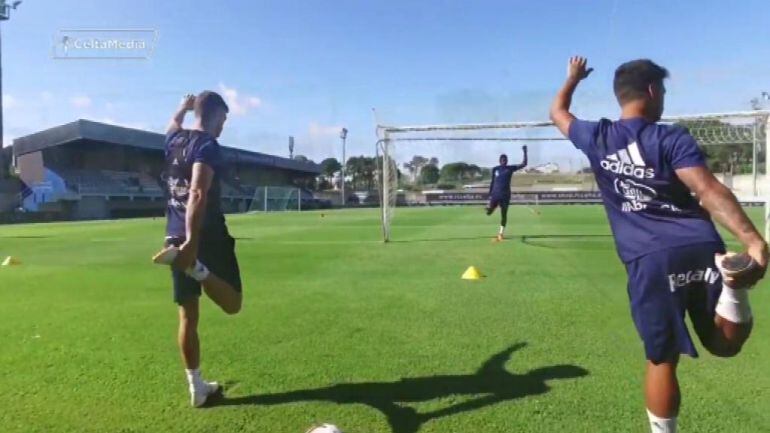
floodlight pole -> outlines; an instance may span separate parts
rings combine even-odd
[[[340,132],[340,137],[342,141],[342,151],[341,174],[341,187],[342,201],[341,206],[344,207],[346,206],[345,181],[345,176],[346,154],[346,141],[348,130],[344,126]]]
[[[2,48],[1,31],[0,27],[0,152],[4,147],[4,140],[3,117],[3,112],[2,79]],[[3,161],[4,167],[0,168],[0,169],[4,170],[8,169]],[[4,0],[2,4],[3,9],[7,8],[8,6],[4,4]],[[3,18],[4,21],[8,18]],[[2,161],[1,157],[0,161]]]
[[[4,146],[3,112],[2,87],[2,53],[1,49],[2,43],[0,35],[0,152]],[[14,1],[11,5],[7,4],[6,0],[0,0],[0,22],[7,21],[10,17],[10,13],[11,9],[15,9],[23,2],[19,0]],[[2,167],[1,169],[7,169],[7,167]]]
[[[757,166],[758,162],[757,160],[759,151],[758,132],[757,130],[763,126],[765,131],[765,141],[764,145],[765,151],[765,165],[764,190],[763,194],[765,198],[764,212],[765,216],[764,233],[764,237],[766,241],[770,238],[770,186],[767,185],[770,184],[770,115],[766,115],[763,121],[766,125],[760,125],[756,121],[753,130],[753,140],[754,146],[753,157],[754,197],[759,195],[757,183],[758,171]],[[761,91],[759,101],[766,101],[770,101],[770,94],[766,91]],[[764,104],[758,101],[757,108],[762,109]]]

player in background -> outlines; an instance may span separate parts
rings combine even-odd
[[[240,311],[242,300],[240,273],[235,253],[235,241],[229,234],[221,207],[220,178],[224,169],[224,163],[217,139],[221,134],[227,117],[228,107],[222,97],[215,92],[205,91],[196,96],[187,95],[172,118],[167,130],[165,145],[166,164],[165,169],[168,191],[166,247],[152,259],[155,263],[171,265],[174,290],[174,300],[179,306],[179,320],[178,341],[187,376],[192,406],[197,407],[203,406],[211,395],[221,391],[219,384],[202,380],[200,370],[200,345],[197,331],[199,318],[199,300],[202,286],[209,298],[228,314],[235,314]],[[192,109],[195,113],[195,123],[191,129],[183,129],[184,116]]]
[[[676,372],[680,353],[696,357],[697,353],[684,320],[685,311],[705,349],[718,357],[732,357],[739,353],[752,328],[752,317],[747,290],[764,275],[768,257],[767,244],[746,215],[730,190],[718,181],[706,166],[703,153],[685,128],[657,123],[663,114],[666,70],[649,60],[631,61],[616,68],[613,90],[621,107],[621,118],[616,121],[604,119],[597,122],[579,120],[569,111],[573,94],[579,83],[592,72],[584,58],[574,57],[569,60],[567,80],[553,102],[550,114],[555,125],[589,158],[614,236],[618,253],[628,272],[628,289],[633,319],[644,345],[647,359],[645,390],[647,411],[652,433],[675,433],[681,397]],[[722,272],[724,244],[713,223],[712,218],[726,228],[742,243],[753,262],[747,271],[738,277]]]
[[[527,146],[523,146],[523,160],[521,164],[515,165],[508,165],[508,158],[506,154],[499,155],[499,165],[494,167],[491,174],[492,178],[489,189],[489,201],[486,210],[487,216],[491,215],[498,206],[500,207],[501,221],[497,238],[498,242],[504,240],[504,232],[507,222],[507,214],[511,196],[511,182],[513,173],[527,167]]]

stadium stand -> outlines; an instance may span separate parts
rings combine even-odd
[[[15,139],[13,143],[12,159],[20,180],[15,183],[15,206],[27,213],[48,213],[58,219],[95,219],[162,215],[165,208],[165,201],[162,177],[164,138],[161,134],[80,119],[76,121]],[[249,208],[256,189],[262,186],[294,186],[320,175],[320,167],[316,164],[223,146],[223,156],[228,163],[228,170],[223,177],[223,207],[226,212],[242,212]]]

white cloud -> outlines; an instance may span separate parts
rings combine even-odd
[[[85,95],[74,96],[74,97],[70,98],[70,102],[73,107],[81,109],[90,107],[92,104],[91,98]]]
[[[246,115],[250,110],[259,108],[263,105],[263,101],[259,97],[248,95],[239,95],[239,92],[234,88],[228,87],[223,83],[219,83],[219,89],[229,107],[231,114],[239,116]]]
[[[5,109],[11,109],[15,108],[19,106],[19,101],[14,97],[12,95],[4,94],[3,97],[3,105]]]
[[[96,118],[91,120],[102,123],[129,128],[144,130],[148,130],[148,125],[144,123],[140,122],[125,122],[119,121],[111,117],[104,117],[102,118]]]
[[[324,138],[333,136],[335,137],[339,136],[340,132],[343,127],[338,125],[322,125],[317,122],[311,122],[308,129],[309,136],[312,138]]]
[[[46,91],[42,91],[40,94],[40,99],[45,103],[49,103],[53,102],[54,98],[54,95],[50,92]]]

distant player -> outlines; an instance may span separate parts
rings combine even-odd
[[[186,369],[192,406],[197,407],[203,406],[211,395],[221,391],[219,384],[202,380],[200,370],[200,354],[198,334],[199,302],[202,286],[209,298],[228,314],[235,314],[240,311],[242,300],[240,273],[234,249],[235,241],[229,234],[221,208],[220,178],[224,169],[224,163],[217,139],[222,132],[229,108],[222,97],[215,92],[205,91],[197,96],[187,95],[171,120],[167,131],[165,147],[166,161],[165,169],[168,191],[166,246],[153,260],[160,264],[171,264],[174,290],[174,300],[179,306],[179,325],[178,342]],[[196,120],[192,129],[182,129],[185,114],[192,109],[195,113]]]
[[[615,72],[614,91],[622,110],[620,120],[591,122],[577,119],[569,110],[575,89],[591,72],[584,58],[574,57],[569,60],[567,80],[551,106],[551,118],[562,133],[588,157],[602,196],[619,255],[628,272],[628,289],[633,319],[643,342],[648,363],[645,383],[647,412],[653,433],[675,433],[681,396],[676,374],[680,353],[696,357],[697,353],[684,319],[685,313],[689,315],[693,328],[706,349],[717,357],[732,357],[739,353],[752,328],[752,318],[747,289],[764,276],[768,255],[767,245],[730,191],[716,179],[706,166],[703,153],[685,128],[655,123],[662,117],[667,70],[649,60],[636,60],[621,65]],[[712,218],[729,230],[743,245],[751,259],[746,270],[738,276],[720,272],[725,246],[713,223]]]
[[[507,222],[507,214],[511,196],[511,182],[513,173],[527,167],[527,146],[523,146],[523,160],[521,164],[517,165],[508,165],[508,157],[504,154],[500,155],[499,160],[499,165],[492,170],[492,178],[489,189],[489,201],[486,210],[487,216],[491,215],[498,206],[500,207],[501,221],[497,238],[498,242],[504,240],[504,232]]]

